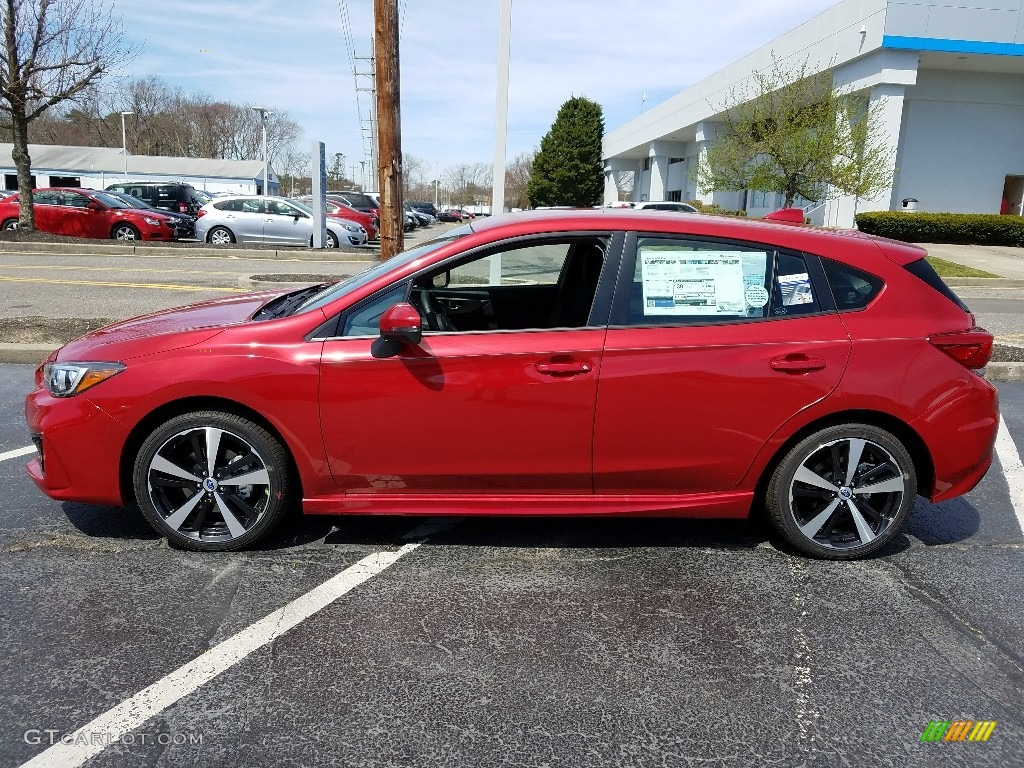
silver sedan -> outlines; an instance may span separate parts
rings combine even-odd
[[[311,246],[314,226],[312,209],[298,201],[282,197],[234,195],[215,199],[202,207],[195,225],[197,239],[216,245],[232,243],[259,243],[281,245]],[[335,248],[341,245],[364,246],[368,238],[365,229],[357,223],[335,218],[327,218],[327,247]]]

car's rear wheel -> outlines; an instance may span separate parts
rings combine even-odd
[[[235,242],[235,238],[232,232],[225,227],[218,226],[211,229],[207,236],[207,240],[210,244],[219,245],[231,244]]]
[[[773,472],[766,494],[767,511],[775,527],[790,544],[805,554],[824,559],[847,560],[866,556],[885,546],[902,528],[913,507],[917,489],[917,478],[912,458],[904,445],[888,431],[867,424],[846,424],[824,429],[804,439],[789,451]]]
[[[287,453],[278,441],[262,427],[242,417],[215,411],[202,411],[174,417],[154,430],[142,444],[134,468],[134,488],[139,506],[151,525],[174,545],[185,549],[211,551],[233,550],[250,545],[266,535],[281,519],[290,501],[291,486]]]
[[[15,217],[10,219],[4,220],[0,228],[5,231],[17,230],[19,226],[19,221]]]
[[[134,225],[122,223],[115,226],[111,233],[111,238],[116,240],[131,241],[142,239],[139,231]]]

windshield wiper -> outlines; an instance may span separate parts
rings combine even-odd
[[[330,283],[323,283],[295,291],[273,300],[258,311],[254,316],[253,320],[262,320],[275,319],[289,315],[309,297],[316,294]]]

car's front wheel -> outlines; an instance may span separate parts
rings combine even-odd
[[[291,489],[288,455],[282,445],[264,428],[241,416],[213,411],[201,411],[172,418],[152,432],[141,446],[134,468],[134,488],[139,507],[155,530],[176,546],[186,549],[212,551],[238,549],[252,544],[267,534],[281,519],[290,501]]]
[[[331,231],[327,229],[327,237],[324,243],[324,247],[330,249],[334,249],[339,247],[339,241],[337,236]],[[314,246],[312,235],[309,242],[310,247]]]
[[[4,220],[0,228],[5,231],[11,231],[19,229],[19,221],[15,217],[10,219]]]
[[[133,241],[141,239],[139,231],[136,227],[130,224],[119,224],[112,229],[111,236],[112,239],[126,241]]]
[[[214,228],[207,234],[207,242],[216,245],[223,245],[230,244],[235,242],[235,238],[232,232],[228,229],[224,227],[219,226]]]
[[[766,494],[767,509],[774,526],[791,545],[802,552],[818,558],[840,560],[856,559],[877,551],[898,534],[912,510],[917,490],[917,478],[912,458],[904,445],[888,431],[871,425],[853,423],[826,428],[802,440],[788,452],[773,472]]]

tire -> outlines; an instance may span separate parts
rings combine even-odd
[[[788,543],[804,554],[823,559],[848,560],[864,557],[884,547],[902,528],[913,507],[917,491],[917,478],[912,458],[903,444],[888,431],[869,425],[852,423],[824,429],[804,439],[789,451],[774,470],[766,494],[766,506],[773,525]],[[852,451],[856,463],[851,473],[848,468]]]
[[[7,231],[11,231],[19,229],[19,221],[15,218],[11,218],[3,221],[2,225],[0,225],[0,229]]]
[[[139,230],[131,224],[122,223],[115,226],[111,232],[111,239],[127,241],[136,241],[142,239]]]
[[[259,425],[239,416],[215,411],[200,411],[175,417],[155,429],[144,441],[135,462],[133,481],[138,505],[152,527],[174,546],[184,549],[202,551],[229,551],[249,546],[264,537],[276,526],[289,506],[292,486],[287,452],[273,436]],[[212,462],[206,457],[212,445],[214,458]],[[249,480],[243,486],[237,483],[238,479]]]
[[[339,241],[337,236],[331,231],[327,229],[327,239],[325,244],[325,248],[330,249],[335,249],[339,247]],[[312,249],[313,246],[313,237],[311,235],[309,245]]]
[[[236,243],[235,237],[231,231],[225,227],[221,226],[217,226],[210,230],[206,239],[208,243],[216,245],[222,245]]]

